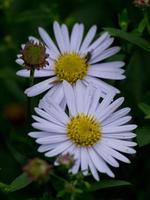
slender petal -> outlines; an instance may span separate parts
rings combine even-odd
[[[47,46],[54,52],[55,52],[55,53],[58,57],[59,53],[59,50],[58,49],[48,34],[43,28],[39,27],[38,31],[39,29],[39,33],[41,37]]]
[[[55,76],[54,71],[48,70],[42,69],[44,70],[41,69],[39,70],[35,70],[34,73],[34,77],[38,78],[45,77],[54,76],[54,74]],[[19,70],[16,74],[19,76],[25,77],[29,78],[30,76],[30,70],[24,69],[23,70]]]
[[[51,88],[52,86],[53,88],[53,82],[54,82],[58,79],[55,77],[51,78],[50,78],[35,85],[25,90],[25,94],[30,97],[35,96],[42,93],[43,92]]]

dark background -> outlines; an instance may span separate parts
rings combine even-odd
[[[137,135],[138,146],[136,155],[130,157],[132,164],[121,164],[120,168],[115,170],[116,179],[130,182],[133,185],[127,186],[110,187],[92,192],[86,192],[83,187],[83,193],[79,195],[74,199],[88,199],[92,200],[96,199],[113,200],[128,200],[132,199],[145,200],[150,200],[150,119],[145,119],[145,115],[150,116],[150,85],[150,41],[149,21],[149,8],[143,9],[135,7],[132,0],[45,0],[1,0],[0,3],[0,115],[0,183],[10,184],[14,179],[22,173],[22,167],[32,158],[37,157],[46,159],[36,152],[37,145],[27,135],[31,127],[28,119],[27,106],[27,97],[23,94],[24,89],[28,87],[28,79],[16,77],[16,71],[21,67],[15,63],[16,56],[20,49],[20,45],[27,41],[27,37],[31,35],[39,37],[37,30],[38,26],[41,26],[47,30],[50,35],[53,35],[52,30],[52,24],[54,20],[65,23],[71,28],[75,21],[84,23],[87,29],[95,23],[98,27],[98,33],[102,32],[104,27],[109,27],[123,30],[121,31],[133,36],[129,42],[128,34],[125,38],[122,34],[116,35],[115,43],[121,46],[122,49],[118,57],[125,60],[126,64],[125,68],[127,78],[122,81],[111,82],[122,91],[121,95],[126,97],[125,105],[132,108],[133,121],[138,124]],[[58,193],[63,187],[59,189],[55,184],[55,179],[51,176],[48,182],[43,184],[33,183],[26,187],[15,192],[7,193],[1,189],[0,194],[0,199],[3,200],[7,199],[12,200],[20,199],[25,200],[71,199],[69,192],[67,197],[58,197]],[[56,170],[56,174],[63,176],[65,179],[70,180],[66,171]],[[90,184],[95,184],[95,181],[90,177],[84,180]],[[33,104],[37,104],[39,97],[33,99]],[[142,44],[140,39],[144,40],[146,43]],[[102,176],[102,179],[109,179],[108,177]]]

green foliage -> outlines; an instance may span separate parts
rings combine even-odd
[[[135,45],[149,52],[150,52],[150,42],[149,42],[146,40],[140,37],[133,33],[129,33],[122,30],[117,29],[113,28],[104,28],[104,30],[109,32],[112,36],[118,37],[122,39],[128,41],[126,42],[130,42],[130,43]]]
[[[139,106],[142,111],[143,111],[146,116],[145,117],[146,119],[150,119],[150,106],[144,103],[140,103]]]
[[[7,193],[16,191],[21,189],[27,186],[32,182],[29,178],[24,172],[23,174],[22,174],[15,179],[14,178],[13,182],[9,185],[2,183],[0,183],[0,188],[2,191]]]
[[[142,147],[146,145],[150,144],[150,127],[144,126],[146,127],[140,128],[138,129],[137,134],[137,140],[140,147]]]
[[[132,184],[126,181],[118,180],[111,180],[107,179],[109,180],[102,180],[99,182],[92,184],[89,190],[92,192],[95,191],[102,189],[110,188],[113,187],[128,186],[132,186]]]

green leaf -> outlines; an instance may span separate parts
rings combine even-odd
[[[146,116],[145,117],[146,119],[150,119],[150,106],[144,103],[140,103],[139,106],[139,108],[143,111]]]
[[[0,189],[5,192],[10,193],[8,192],[13,192],[24,188],[30,184],[32,182],[30,178],[29,180],[29,177],[24,173],[22,174],[15,179],[10,185],[7,185],[3,183],[0,183]]]
[[[113,36],[115,36],[125,40],[137,46],[138,46],[143,49],[149,52],[150,52],[150,43],[146,40],[132,33],[128,33],[122,30],[117,29],[113,28],[104,28],[104,30],[108,32]]]
[[[137,131],[137,140],[140,147],[150,144],[150,127],[144,127],[142,128],[138,128]]]
[[[129,182],[121,180],[100,180],[102,181],[92,184],[89,190],[90,191],[92,192],[98,190],[108,188],[114,187],[125,186],[129,186],[133,185]]]
[[[10,185],[9,191],[12,192],[19,190],[27,186],[32,182],[30,178],[29,180],[29,177],[24,173],[22,174],[15,179]]]
[[[145,19],[142,19],[139,24],[138,27],[138,31],[139,33],[143,33],[144,30],[146,26]]]

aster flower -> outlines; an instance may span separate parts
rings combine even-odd
[[[46,46],[46,52],[49,56],[47,60],[48,65],[39,69],[35,71],[34,77],[47,77],[49,78],[25,90],[25,93],[29,96],[35,96],[49,89],[47,95],[55,98],[58,103],[62,100],[64,95],[62,87],[62,81],[65,80],[73,85],[78,81],[76,80],[81,80],[83,84],[87,86],[89,83],[93,83],[95,87],[100,87],[103,93],[110,93],[110,92],[114,94],[119,93],[119,90],[103,81],[103,79],[120,80],[125,78],[123,69],[120,69],[124,66],[124,62],[120,61],[105,62],[101,62],[107,58],[108,58],[117,53],[120,49],[120,47],[110,47],[114,40],[107,32],[103,33],[101,36],[94,40],[96,33],[97,26],[92,26],[84,38],[84,25],[76,23],[73,27],[72,31],[70,36],[66,24],[60,25],[55,21],[53,26],[55,38],[57,44],[54,43],[51,38],[48,34],[43,28],[39,27],[39,33]],[[29,77],[31,75],[27,69],[22,69],[17,72],[17,75],[25,77]],[[24,63],[23,58],[19,57],[16,62],[22,65]],[[37,38],[30,37],[33,41],[38,42]],[[58,99],[57,94],[60,94]]]
[[[114,173],[110,169],[109,165],[115,167],[119,167],[118,160],[126,163],[130,163],[129,159],[121,153],[130,154],[134,154],[136,151],[132,148],[137,144],[130,140],[136,136],[132,131],[138,126],[131,124],[126,124],[131,120],[131,116],[128,115],[130,108],[125,108],[117,110],[123,102],[125,98],[120,98],[112,102],[112,95],[108,94],[101,98],[101,91],[98,89],[94,89],[91,85],[87,87],[83,87],[82,81],[78,80],[73,87],[67,82],[63,80],[63,87],[68,109],[67,113],[63,110],[61,106],[55,103],[52,99],[48,97],[41,101],[40,108],[35,108],[36,113],[40,116],[33,116],[33,120],[37,121],[32,124],[33,128],[37,129],[38,131],[28,133],[31,137],[36,138],[36,142],[41,145],[38,149],[39,152],[45,152],[45,156],[50,157],[61,155],[70,154],[74,156],[75,162],[73,166],[69,171],[75,174],[81,169],[84,175],[88,175],[89,170],[97,181],[99,179],[98,171],[104,173],[111,177],[114,177]]]

